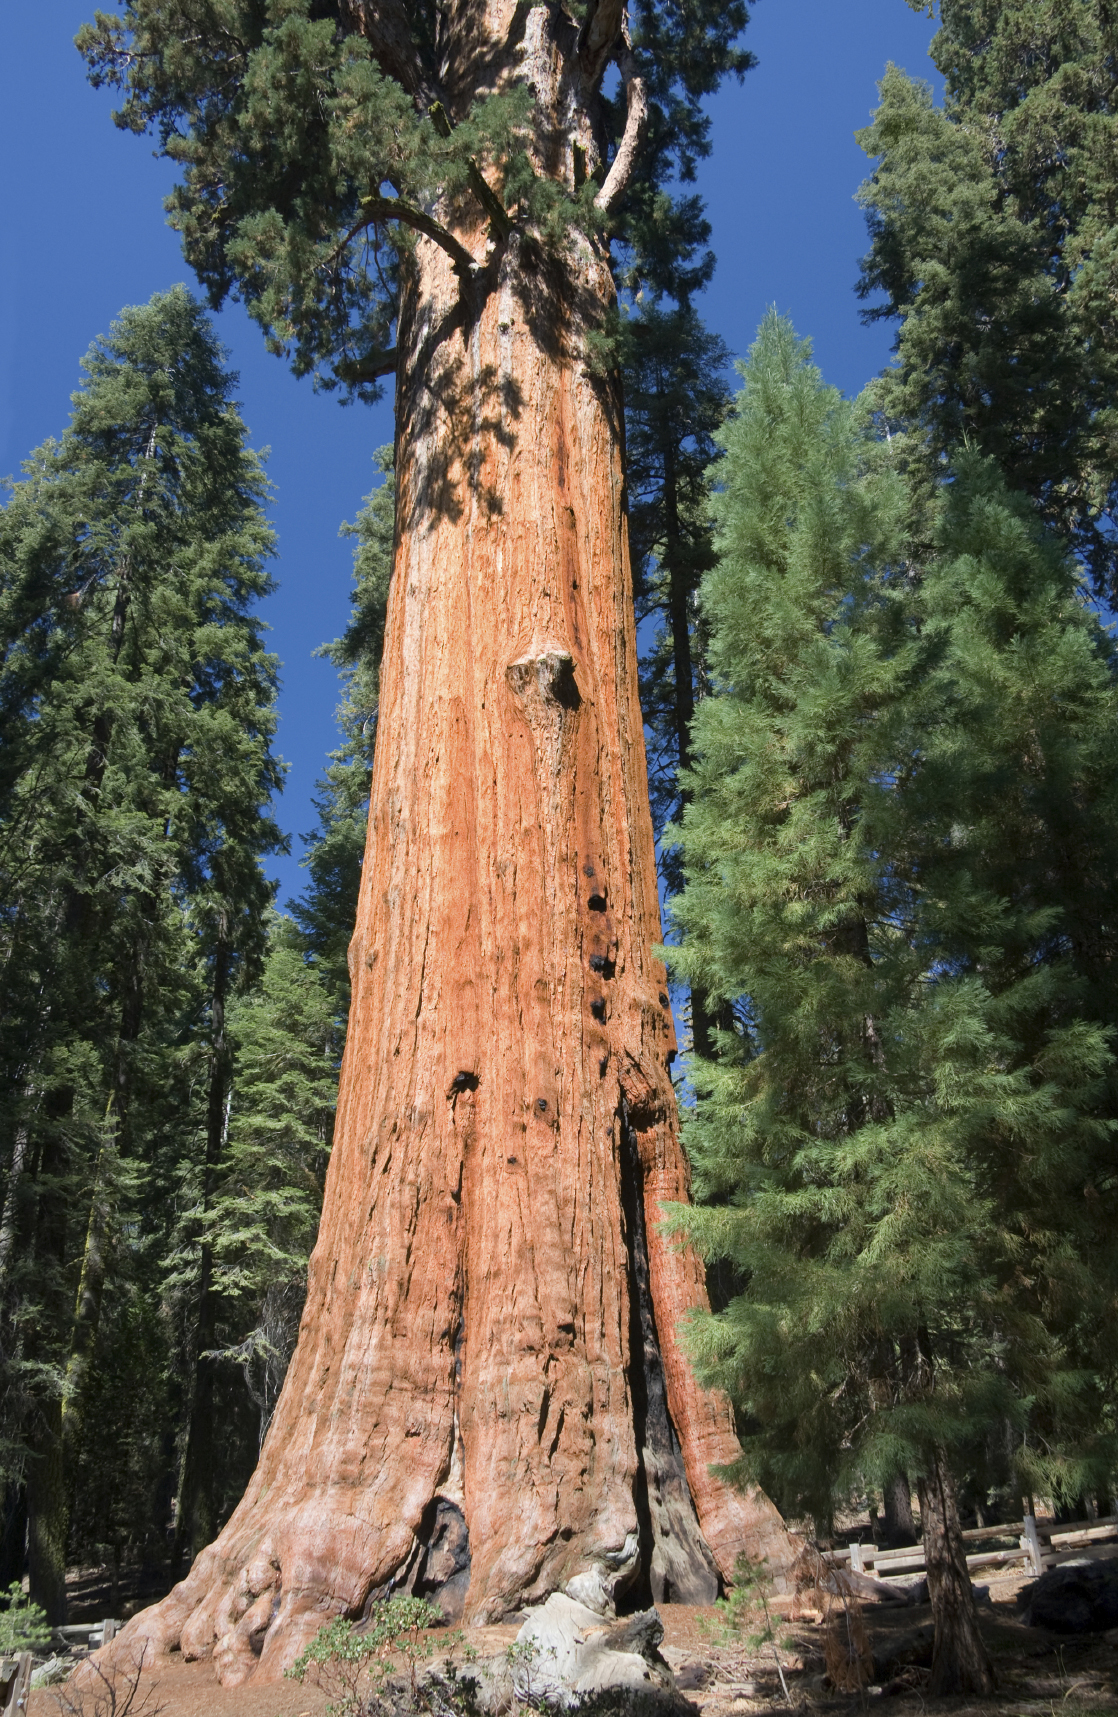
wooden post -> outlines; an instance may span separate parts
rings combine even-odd
[[[3,1700],[3,1717],[21,1717],[26,1710],[32,1670],[32,1653],[23,1651],[13,1660],[0,1661],[0,1696]]]
[[[1044,1571],[1042,1553],[1034,1515],[1026,1513],[1023,1519],[1023,1531],[1020,1539],[1021,1547],[1028,1552],[1030,1569],[1036,1575],[1041,1575]]]
[[[850,1548],[850,1564],[852,1572],[861,1573],[865,1572],[861,1543],[851,1543]]]

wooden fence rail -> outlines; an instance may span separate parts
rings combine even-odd
[[[1022,1565],[1035,1576],[1082,1548],[1118,1536],[1118,1514],[1090,1520],[1064,1523],[1039,1522],[1030,1514],[1019,1521],[964,1531],[962,1537],[966,1544],[1017,1537],[1016,1545],[974,1551],[965,1557],[969,1571]],[[823,1554],[832,1565],[848,1564],[853,1572],[869,1574],[878,1579],[900,1579],[925,1570],[924,1550],[921,1545],[883,1551],[872,1544],[857,1543]]]

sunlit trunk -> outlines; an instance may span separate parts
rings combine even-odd
[[[663,966],[653,953],[660,931],[625,523],[621,401],[617,381],[592,369],[586,337],[614,296],[604,247],[571,232],[561,265],[517,235],[493,248],[484,272],[463,284],[445,251],[420,238],[402,295],[397,393],[397,547],[382,675],[368,845],[351,958],[353,997],[331,1165],[300,1338],[253,1480],[229,1524],[163,1606],[135,1620],[123,1638],[215,1657],[223,1681],[280,1672],[328,1617],[394,1588],[430,1595],[449,1616],[493,1620],[572,1581],[603,1606],[643,1595],[710,1602],[741,1551],[768,1555],[782,1580],[790,1540],[764,1497],[731,1492],[709,1469],[739,1455],[728,1402],[697,1387],[679,1344],[683,1319],[706,1301],[702,1263],[663,1238],[661,1205],[689,1194],[669,1067],[676,1045]],[[529,13],[526,51],[537,96],[560,114],[572,91],[542,7]],[[573,171],[571,129],[556,131],[551,171]],[[482,258],[486,232],[459,222],[457,235]]]

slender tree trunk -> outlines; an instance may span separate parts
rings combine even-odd
[[[216,1523],[214,1508],[214,1357],[216,1301],[213,1289],[213,1252],[204,1227],[212,1202],[217,1173],[224,1149],[227,1118],[226,1095],[230,1078],[225,1030],[225,1012],[231,965],[231,949],[223,929],[215,951],[211,1011],[212,1045],[202,1197],[203,1236],[201,1245],[193,1347],[193,1363],[187,1409],[187,1428],[182,1458],[171,1564],[177,1571],[186,1548],[193,1552],[213,1539]]]
[[[420,237],[404,290],[398,331],[397,544],[384,655],[368,843],[350,965],[354,990],[325,1202],[298,1343],[255,1475],[231,1520],[168,1599],[130,1624],[120,1646],[213,1655],[224,1683],[279,1674],[331,1614],[357,1614],[376,1593],[438,1587],[427,1561],[436,1533],[453,1524],[468,1620],[491,1621],[568,1584],[606,1609],[628,1592],[731,1573],[738,1553],[765,1554],[782,1584],[795,1547],[767,1498],[731,1491],[710,1469],[739,1455],[728,1401],[697,1386],[680,1344],[682,1320],[706,1301],[702,1263],[663,1234],[661,1204],[689,1196],[669,1067],[676,1045],[663,966],[651,953],[661,934],[636,666],[635,628],[624,516],[619,387],[590,368],[585,335],[614,297],[606,256],[596,243],[572,235],[562,266],[518,234],[494,247],[480,276],[462,281],[443,249]],[[525,69],[542,110],[568,112],[577,27],[540,6],[527,14]],[[551,172],[575,170],[567,118],[543,134]],[[485,231],[461,224],[458,236],[482,257]]]
[[[36,1445],[32,1448],[27,1467],[28,1545],[29,1592],[31,1600],[42,1607],[51,1625],[64,1625],[67,1618],[66,1557],[69,1516],[62,1445],[61,1400],[56,1396],[42,1403],[36,1415]]]
[[[18,1220],[19,1201],[26,1164],[30,1137],[30,1123],[26,1111],[34,1092],[28,1085],[23,1094],[23,1107],[15,1129],[9,1173],[2,1210],[0,1214],[0,1300],[5,1291]]]
[[[88,1381],[97,1341],[106,1278],[107,1252],[117,1181],[118,1157],[127,1153],[132,1091],[132,1053],[142,1025],[145,940],[142,932],[137,936],[122,974],[123,997],[104,1136],[96,1164],[61,1407],[61,1424],[68,1534],[77,1470],[83,1445]],[[139,901],[138,919],[141,924],[151,920],[157,903],[151,894]]]
[[[937,1450],[927,1472],[918,1479],[926,1566],[935,1633],[932,1669],[928,1690],[930,1696],[991,1694],[997,1686],[991,1661],[981,1636],[959,1521],[955,1485],[942,1450]]]
[[[97,1333],[105,1276],[105,1254],[111,1211],[113,1171],[111,1160],[116,1154],[115,1126],[110,1115],[107,1121],[109,1136],[103,1142],[97,1158],[71,1336],[70,1351],[62,1400],[62,1425],[68,1456],[75,1456],[80,1442],[80,1428],[84,1410],[84,1391]]]
[[[58,1626],[66,1622],[66,1593],[65,1580],[68,1516],[61,1436],[61,1395],[51,1393],[32,1402],[25,1429],[29,1447],[26,1469],[29,1586],[31,1600],[42,1607],[51,1623]],[[61,1278],[67,1249],[66,1203],[59,1187],[65,1164],[58,1126],[73,1106],[73,1090],[66,1089],[56,1093],[48,1106],[48,1130],[39,1166],[40,1197],[34,1239],[36,1259],[49,1284]],[[40,1308],[40,1325],[28,1345],[26,1356],[31,1361],[56,1358],[45,1338],[52,1309],[57,1317],[56,1330],[66,1313],[50,1303],[52,1296]]]
[[[690,605],[691,591],[687,571],[680,553],[681,535],[678,506],[678,477],[671,443],[665,447],[664,470],[665,546],[663,559],[668,573],[668,604],[672,638],[677,756],[680,772],[691,768],[691,732],[695,707]],[[707,1060],[713,1059],[715,1051],[713,1031],[719,1022],[717,1012],[710,1009],[706,997],[691,987],[690,996],[692,1047],[697,1054]],[[686,807],[692,797],[688,788],[680,787],[681,806]]]
[[[917,1538],[912,1508],[910,1483],[905,1472],[897,1472],[883,1485],[884,1537],[887,1547],[898,1548],[916,1544]]]

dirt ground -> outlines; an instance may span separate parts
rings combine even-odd
[[[874,1704],[890,1717],[916,1717],[935,1710],[956,1717],[1089,1717],[1118,1711],[1118,1635],[1062,1637],[1022,1626],[1015,1605],[1020,1578],[993,1579],[980,1609],[983,1631],[1000,1679],[998,1696],[986,1701],[944,1700],[929,1703],[921,1692],[928,1673],[917,1663],[895,1668],[859,1695],[837,1695],[824,1684],[824,1628],[814,1614],[780,1617],[780,1656],[793,1706],[805,1713],[863,1713]],[[662,1649],[697,1717],[756,1717],[788,1710],[770,1649],[752,1650],[742,1641],[727,1640],[721,1614],[714,1609],[667,1605],[660,1610],[666,1633]],[[145,1672],[129,1717],[323,1717],[327,1697],[317,1688],[290,1682],[245,1685],[237,1689],[222,1689],[209,1662],[188,1663],[175,1653]],[[867,1606],[862,1613],[870,1645],[880,1662],[907,1643],[909,1656],[926,1656],[931,1614],[927,1606],[898,1609]],[[27,1717],[114,1717],[107,1704],[84,1696],[67,1710],[64,1689],[46,1688],[31,1692]],[[460,1660],[467,1645],[484,1658],[503,1653],[516,1637],[517,1623],[466,1631],[453,1655]],[[438,1630],[429,1637],[439,1656],[449,1639]]]

